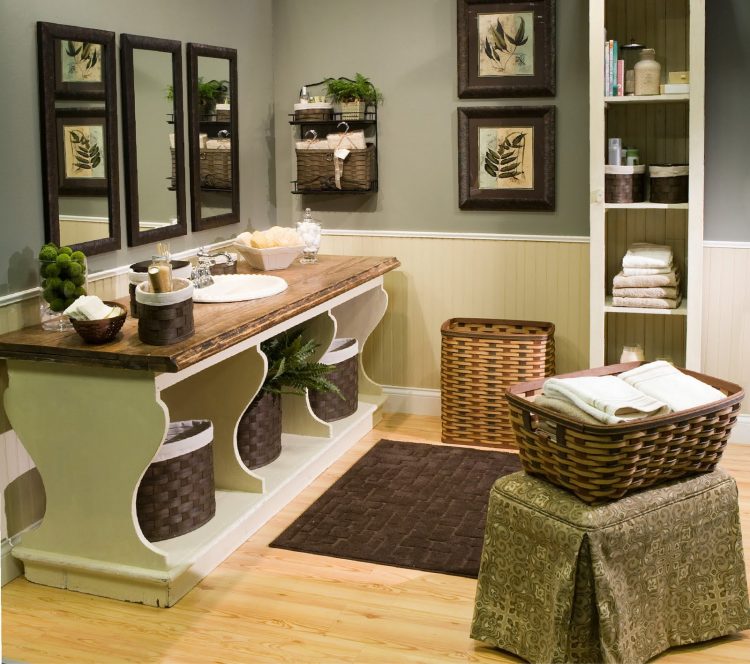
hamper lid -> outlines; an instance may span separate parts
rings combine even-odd
[[[213,426],[211,420],[187,420],[187,421],[170,422],[165,440],[153,459],[152,463],[169,460],[195,451],[212,442],[213,438]]]
[[[670,164],[666,165],[653,165],[649,166],[649,173],[650,177],[655,178],[687,176],[689,175],[689,166],[681,164]]]
[[[641,174],[645,173],[646,165],[632,165],[628,166],[624,165],[605,165],[605,175],[628,175]]]

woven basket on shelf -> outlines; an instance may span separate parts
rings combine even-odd
[[[312,149],[296,149],[297,169],[297,189],[302,191],[326,189],[336,190],[335,177],[334,150]],[[373,144],[369,144],[365,150],[352,149],[347,157],[342,163],[341,190],[369,190],[375,175],[375,148]]]
[[[294,115],[295,121],[329,121],[333,119],[333,108],[314,108],[312,109],[294,109]]]
[[[138,322],[138,336],[141,341],[148,344],[161,346],[179,342],[194,334],[193,301],[192,297],[193,289],[192,281],[184,279],[173,279],[175,290],[167,293],[152,293],[145,290],[150,286],[145,280],[136,286],[136,295]]]
[[[231,109],[216,109],[216,122],[231,122]]]
[[[645,166],[605,166],[605,202],[618,204],[641,202],[645,200]]]
[[[671,165],[663,166],[651,165],[649,169],[650,187],[650,198],[651,202],[668,204],[685,203],[689,201],[689,169],[687,165]]]
[[[358,403],[358,367],[359,363],[358,344],[357,340],[352,338],[345,339],[335,339],[326,353],[321,359],[320,363],[336,367],[325,377],[331,382],[338,387],[343,397],[331,392],[309,392],[309,401],[313,413],[321,419],[328,422],[334,421],[347,417],[357,411]]]
[[[215,515],[215,494],[212,445],[213,429],[210,421],[203,420],[171,423],[164,443],[144,475],[138,488],[136,499],[136,512],[142,532],[149,541],[158,541],[188,533],[209,521]]]
[[[357,101],[343,102],[338,105],[341,120],[361,120],[366,118],[367,108],[371,105],[364,101],[358,100]]]
[[[254,469],[268,464],[275,460],[281,453],[281,436],[282,432],[281,403],[281,395],[260,391],[242,416],[237,428],[237,445],[240,458],[248,469]]]
[[[505,398],[505,389],[516,383],[553,374],[555,365],[554,324],[547,322],[455,318],[442,324],[441,363],[441,408],[442,440],[447,443],[459,444],[515,446],[515,439],[508,417],[508,407]]]
[[[527,473],[539,476],[570,491],[587,503],[599,503],[618,499],[633,491],[690,474],[712,471],[720,459],[738,414],[744,393],[738,385],[683,369],[682,371],[716,388],[728,396],[724,400],[703,406],[663,416],[645,419],[630,423],[597,426],[579,422],[535,405],[532,397],[541,392],[544,381],[540,379],[512,386],[507,395],[512,425],[518,441],[520,460]],[[569,374],[561,377],[615,375],[642,365],[637,362],[610,366]]]
[[[199,151],[200,167],[200,180],[201,186],[216,189],[232,190],[232,172],[231,149],[227,148],[219,148],[217,149],[202,149]],[[171,184],[172,188],[176,186],[176,169],[175,150],[171,148],[172,165]]]

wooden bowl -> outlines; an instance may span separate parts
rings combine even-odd
[[[80,320],[70,319],[75,330],[84,341],[90,344],[101,344],[109,342],[115,338],[122,327],[127,316],[125,308],[117,302],[105,301],[104,304],[114,307],[118,307],[123,312],[119,315],[109,318],[93,320]]]

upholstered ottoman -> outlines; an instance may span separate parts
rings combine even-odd
[[[471,637],[513,653],[534,663],[639,664],[674,646],[702,641],[750,628],[750,609],[743,557],[736,484],[723,470],[676,481],[601,506],[589,506],[568,492],[521,472],[499,479],[491,490]]]

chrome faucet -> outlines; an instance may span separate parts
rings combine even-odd
[[[211,275],[210,268],[212,263],[210,258],[198,252],[198,263],[193,268],[191,276],[191,281],[193,282],[194,288],[202,288],[210,286],[214,283],[213,277]]]

